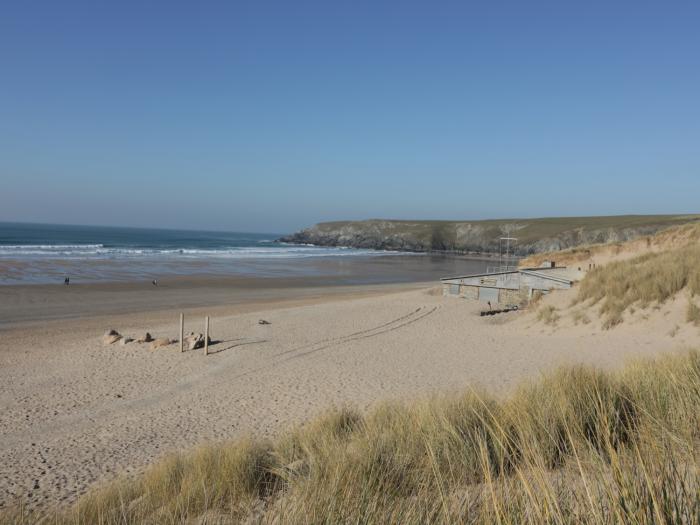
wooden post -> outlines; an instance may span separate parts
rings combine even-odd
[[[180,351],[184,353],[184,313],[180,313]]]
[[[209,320],[210,320],[209,316],[206,316],[205,321],[204,343],[205,355],[208,355],[209,332]]]

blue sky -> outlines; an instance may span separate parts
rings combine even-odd
[[[453,219],[637,213],[697,212],[700,192],[700,5],[696,2],[109,2],[66,2],[7,2],[0,18],[0,220],[287,232],[321,220],[376,218]]]

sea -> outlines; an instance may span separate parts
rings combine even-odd
[[[0,285],[62,283],[67,276],[71,284],[120,281],[161,280],[180,276],[245,276],[281,278],[323,276],[337,278],[337,284],[363,284],[420,281],[436,279],[449,275],[475,273],[486,270],[487,262],[483,260],[389,251],[287,244],[278,241],[283,235],[279,233],[258,233],[178,230],[141,228],[17,223],[0,222]]]

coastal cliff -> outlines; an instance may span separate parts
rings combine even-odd
[[[625,216],[487,220],[479,221],[431,221],[377,220],[324,222],[280,239],[283,242],[324,246],[340,246],[371,249],[421,252],[440,251],[467,253],[499,253],[500,237],[513,237],[517,239],[510,251],[517,255],[526,255],[569,248],[586,244],[620,242],[655,233],[662,229],[676,225],[700,220],[700,215],[629,215]]]

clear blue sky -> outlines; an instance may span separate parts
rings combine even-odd
[[[0,220],[201,228],[285,232],[322,220],[374,218],[484,218],[700,211],[700,4],[696,2],[332,2],[312,2],[7,2],[0,15]]]

